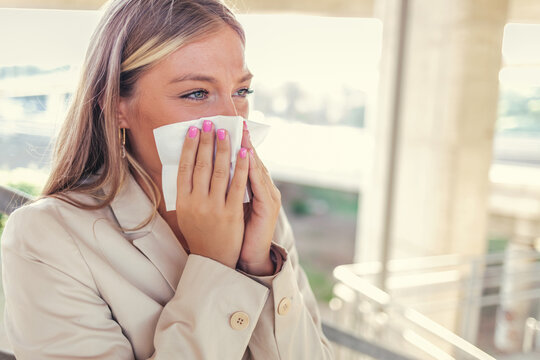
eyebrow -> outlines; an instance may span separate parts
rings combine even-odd
[[[211,76],[209,76],[201,74],[191,73],[187,73],[171,80],[169,83],[170,84],[178,82],[189,81],[200,81],[212,83],[217,83],[217,79]],[[239,79],[239,82],[244,82],[249,80],[253,78],[253,74],[249,72],[248,72]]]

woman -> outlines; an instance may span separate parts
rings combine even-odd
[[[91,41],[80,83],[56,146],[52,172],[40,199],[10,215],[2,240],[3,281],[6,299],[5,323],[17,359],[330,359],[331,349],[321,330],[320,320],[313,294],[299,263],[291,230],[280,203],[280,194],[251,145],[246,127],[229,192],[230,147],[228,133],[207,121],[201,130],[190,127],[182,150],[178,176],[176,211],[165,211],[161,186],[161,166],[151,130],[159,126],[216,115],[239,115],[247,119],[251,76],[244,62],[244,32],[230,11],[217,0],[116,0],[109,5]],[[251,202],[244,210],[243,197],[248,178],[254,195]]]

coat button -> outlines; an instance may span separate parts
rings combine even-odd
[[[247,313],[240,311],[233,313],[230,319],[230,325],[233,329],[238,330],[242,330],[248,327],[249,323],[249,316]]]
[[[286,297],[282,298],[278,306],[278,314],[281,315],[285,315],[289,312],[291,305],[291,301],[289,297]]]

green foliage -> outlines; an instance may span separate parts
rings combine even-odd
[[[322,210],[329,213],[338,213],[342,215],[355,217],[358,212],[359,199],[358,194],[354,193],[330,189],[311,186],[301,186],[300,194],[291,201],[290,206],[292,211],[297,215],[309,215],[315,212]]]
[[[294,199],[291,203],[291,208],[295,215],[308,215],[311,213],[309,205],[305,199]]]
[[[317,269],[313,266],[309,264],[305,263],[301,263],[301,265],[304,270],[306,274],[311,287],[315,296],[318,301],[327,303],[331,300],[332,296],[333,283],[333,279],[331,275]]]
[[[39,194],[41,190],[37,185],[31,183],[25,182],[20,182],[16,183],[9,183],[7,186],[18,190],[30,195],[35,196],[39,195]]]
[[[352,193],[343,191],[328,189],[317,187],[310,187],[306,186],[305,191],[307,195],[324,202],[328,205],[330,212],[335,212],[347,215],[352,215],[356,216],[358,209],[359,198],[357,193]]]
[[[488,238],[488,253],[499,253],[504,251],[505,250],[508,243],[508,239],[507,238],[499,237]]]

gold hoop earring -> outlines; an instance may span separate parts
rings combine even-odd
[[[126,156],[125,144],[126,140],[126,135],[125,128],[121,128],[120,130],[119,128],[119,139],[121,142],[121,157],[123,160]]]

